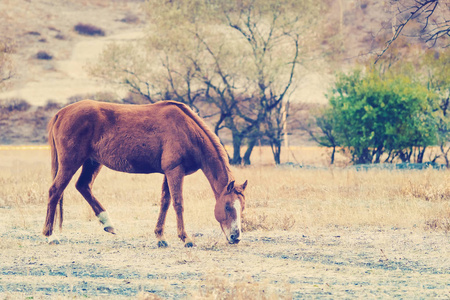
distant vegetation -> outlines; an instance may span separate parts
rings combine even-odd
[[[120,21],[124,23],[133,24],[139,23],[140,21],[138,16],[132,13],[129,12],[125,14],[125,15]]]
[[[45,51],[40,51],[35,55],[36,59],[45,60],[49,60],[53,59],[53,56],[47,52]]]
[[[18,98],[11,98],[9,99],[0,99],[0,115],[4,113],[18,111],[27,111],[31,106],[26,100]]]
[[[88,24],[78,23],[78,24],[74,26],[74,30],[78,33],[82,35],[95,36],[105,36],[105,34],[104,30],[94,25]]]
[[[0,144],[23,144],[36,143],[43,144],[47,143],[47,124],[50,119],[58,110],[67,105],[88,98],[98,101],[113,102],[122,102],[113,93],[102,92],[104,93],[86,94],[71,96],[66,103],[61,103],[50,99],[44,106],[34,107],[30,103],[23,99],[18,98],[0,99]]]
[[[37,36],[41,36],[41,34],[39,32],[35,31],[31,31],[27,32],[27,34]]]
[[[84,94],[79,94],[72,96],[68,98],[67,105],[70,104],[86,99],[87,99],[104,102],[116,103],[120,103],[124,102],[120,100],[116,94],[109,92],[100,92],[96,93]]]
[[[163,4],[156,0],[147,2],[146,7],[151,30],[141,42],[111,45],[105,50],[97,63],[90,68],[91,73],[108,81],[128,86],[132,93],[139,95],[150,103],[170,99],[186,103],[203,116],[210,116],[217,135],[225,131],[232,136],[231,164],[250,164],[250,156],[255,145],[260,144],[271,146],[275,163],[279,165],[282,142],[296,129],[290,126],[295,123],[311,134],[312,138],[321,145],[332,148],[331,164],[336,151],[346,152],[354,164],[403,161],[423,162],[426,158],[425,151],[434,146],[441,148],[441,153],[427,158],[433,161],[441,157],[447,164],[450,153],[448,100],[449,90],[448,72],[449,50],[432,50],[425,55],[422,43],[413,44],[407,38],[396,37],[395,46],[385,50],[382,57],[366,55],[350,72],[341,72],[342,65],[332,68],[337,74],[335,85],[328,95],[329,104],[317,111],[313,122],[307,125],[292,118],[299,117],[291,100],[295,85],[306,68],[321,68],[312,62],[323,54],[330,64],[348,55],[344,29],[347,23],[356,22],[360,14],[370,14],[376,5],[366,3],[354,8],[355,16],[343,15],[326,23],[319,22],[320,16],[339,7],[343,9],[348,5],[342,2],[324,1],[320,2],[283,0],[272,3],[257,1],[233,3],[201,1],[171,1]],[[371,44],[371,52],[384,47],[398,24],[393,21],[383,23],[383,34],[367,37],[363,44]],[[399,23],[406,21],[402,15],[397,15]],[[353,34],[364,29],[353,27]],[[379,62],[373,67],[376,57]]]
[[[14,75],[15,67],[11,58],[11,54],[13,54],[16,50],[16,45],[13,41],[5,39],[6,40],[0,41],[0,91],[6,86],[8,82]]]
[[[174,1],[168,2],[150,1],[145,4],[149,20],[157,30],[150,30],[142,43],[128,43],[124,45],[110,45],[96,65],[90,69],[93,75],[128,86],[132,92],[146,98],[149,103],[167,99],[184,102],[204,116],[214,116],[214,130],[216,134],[225,130],[231,133],[233,149],[231,155],[231,164],[250,164],[250,155],[258,141],[271,146],[275,161],[279,164],[283,129],[288,111],[289,96],[293,89],[294,77],[301,64],[301,57],[310,53],[311,49],[302,45],[303,40],[313,39],[316,34],[314,28],[323,7],[311,0],[305,1],[284,0],[273,2],[257,1],[233,3],[222,1],[215,3],[207,1]],[[246,150],[242,157],[241,151],[245,146]]]
[[[433,33],[431,24],[419,22],[427,19],[409,20],[406,15],[388,9],[400,5],[371,1],[301,1],[284,0],[273,3],[262,1],[239,2],[231,4],[224,1],[171,1],[163,3],[151,0],[143,6],[147,13],[145,21],[149,26],[145,38],[137,42],[108,45],[96,64],[90,66],[91,74],[128,87],[131,92],[122,100],[112,94],[76,95],[67,100],[69,104],[86,98],[102,101],[140,104],[169,99],[186,103],[212,124],[215,132],[226,142],[232,144],[231,159],[232,164],[251,164],[250,157],[255,145],[270,145],[275,163],[280,163],[281,146],[287,137],[291,140],[306,132],[315,142],[330,149],[332,163],[337,152],[345,153],[352,163],[445,161],[448,166],[450,153],[449,137],[449,51],[436,48],[425,52],[424,39],[413,42],[404,37],[397,35],[373,68],[374,57],[361,52],[360,64],[345,65],[346,72],[342,71],[344,64],[335,63],[349,57],[349,49],[372,51],[383,49],[392,34],[402,24],[408,25],[409,33],[417,31],[421,36]],[[302,76],[318,68],[324,68],[323,74],[337,72],[334,83],[327,96],[329,103],[325,105],[311,104],[305,105],[296,103],[294,91],[301,89]],[[13,75],[11,63],[8,57],[12,48],[0,45],[0,87],[5,85]],[[92,24],[79,23],[73,28],[77,33],[89,36],[105,36],[104,30]],[[127,11],[117,21],[128,23],[140,23],[139,16]],[[34,57],[41,60],[53,60],[53,55],[41,50]],[[369,27],[382,26],[383,34],[376,34],[363,26],[370,19]],[[25,31],[31,36],[45,35],[43,27],[36,31]],[[381,10],[386,13],[384,23],[373,17]],[[57,28],[47,27],[58,34],[54,37],[62,40],[67,39]],[[445,43],[445,36],[436,35],[438,45]],[[428,1],[436,9],[439,1]],[[347,36],[355,36],[359,41],[350,41]],[[47,111],[55,109],[58,105],[49,105]],[[411,5],[401,10],[412,10]],[[430,149],[441,149],[431,154]],[[315,66],[316,61],[326,62]],[[25,111],[13,110],[19,114]],[[420,28],[430,29],[422,32]],[[340,10],[341,14],[332,13]]]
[[[57,33],[54,37],[56,38],[54,39],[62,40],[66,40],[67,38],[66,36],[60,33]]]
[[[441,151],[428,158],[433,162],[439,158],[443,159],[449,168],[450,156],[450,51],[446,50],[437,55],[436,51],[428,51],[419,61],[398,63],[387,69],[378,66],[367,68],[365,72],[358,70],[348,73],[338,73],[334,86],[327,96],[329,105],[315,113],[312,122],[304,127],[315,141],[323,146],[332,148],[331,164],[336,149],[350,153],[352,162],[358,164],[401,161],[424,163],[426,149],[430,147],[438,147]]]

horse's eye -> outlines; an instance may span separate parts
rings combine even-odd
[[[230,205],[228,203],[225,208],[227,212],[231,212],[232,209]]]

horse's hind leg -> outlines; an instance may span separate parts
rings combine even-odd
[[[158,241],[158,247],[167,247],[168,245],[164,235],[164,228],[167,211],[170,205],[171,197],[167,181],[167,177],[165,175],[162,187],[162,191],[160,211],[157,223],[155,230],[155,234]]]
[[[63,193],[65,189],[70,181],[76,170],[67,169],[63,168],[60,168],[57,173],[51,186],[49,190],[49,197],[47,209],[47,213],[43,231],[44,236],[50,237],[53,232],[53,228],[55,221],[56,207],[59,201],[62,201]]]
[[[94,181],[96,177],[100,171],[102,165],[96,161],[91,159],[89,159],[84,162],[81,174],[76,184],[76,187],[92,208],[95,214],[103,225],[104,226],[104,230],[110,233],[115,233],[114,227],[105,208],[101,204],[92,194],[92,186]]]

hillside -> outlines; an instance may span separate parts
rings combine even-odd
[[[0,94],[0,105],[11,100],[28,102],[34,107],[29,111],[20,111],[16,114],[6,111],[0,113],[0,143],[45,142],[45,122],[54,112],[58,105],[46,108],[47,103],[66,103],[70,100],[94,96],[99,93],[107,94],[119,99],[125,96],[126,89],[106,83],[100,79],[90,77],[85,70],[85,65],[89,62],[94,62],[107,44],[116,41],[127,42],[143,36],[146,26],[146,16],[142,7],[144,1],[134,0],[116,0],[107,2],[99,0],[65,0],[52,2],[44,0],[1,0],[0,5],[0,43],[12,45],[12,60],[14,67],[14,75]],[[322,0],[324,11],[323,17],[318,23],[317,36],[318,44],[316,52],[300,69],[291,101],[303,103],[325,103],[324,94],[332,82],[334,72],[349,68],[355,61],[374,60],[373,51],[381,48],[391,32],[391,10],[384,2],[369,0],[354,0],[342,1]],[[73,29],[78,24],[87,24],[103,30],[103,35],[92,36],[82,35]],[[21,129],[30,124],[35,128]],[[36,118],[33,112],[41,112]]]
[[[125,40],[136,38],[145,26],[140,6],[142,1],[112,1],[110,5],[103,1],[86,0],[82,1],[69,0],[52,2],[41,0],[25,1],[7,0],[0,2],[0,17],[2,25],[0,29],[0,39],[13,44],[14,48],[13,61],[15,65],[15,76],[9,83],[7,89],[0,94],[0,98],[17,98],[24,99],[34,105],[43,105],[49,100],[64,102],[70,97],[79,94],[92,93],[112,89],[101,82],[89,77],[83,68],[87,61],[95,60],[105,44],[112,41]],[[74,26],[80,24],[91,24],[104,30],[105,35],[96,37],[81,35],[74,30]],[[48,54],[52,59],[39,59],[35,56],[40,52]]]
[[[43,0],[5,0],[0,2],[0,16],[2,23],[0,30],[0,39],[14,44],[15,52],[13,58],[15,65],[15,76],[9,83],[9,87],[0,94],[0,98],[21,98],[35,105],[43,105],[50,99],[59,102],[64,102],[73,95],[116,90],[118,88],[109,86],[97,79],[90,78],[83,68],[87,61],[94,61],[105,45],[112,41],[126,41],[139,37],[145,27],[145,16],[141,6],[144,1],[116,0],[109,3],[98,0],[86,0],[82,1],[70,0],[51,2]],[[301,80],[297,85],[300,101],[312,102],[323,101],[324,84],[331,79],[329,75],[333,70],[351,63],[362,54],[367,54],[378,46],[383,27],[389,27],[389,13],[384,5],[378,1],[326,1],[327,13],[320,22],[323,33],[319,34],[322,40],[321,51],[317,56],[325,59],[331,56],[333,65],[317,72],[317,69],[303,70]],[[95,37],[79,35],[73,28],[78,23],[95,25],[105,31],[105,36]],[[39,50],[52,56],[52,59],[36,59]]]

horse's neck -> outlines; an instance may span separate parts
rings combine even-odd
[[[228,166],[221,159],[217,159],[212,157],[209,157],[203,161],[202,170],[205,175],[210,183],[215,195],[216,199],[217,199],[226,187],[228,185],[229,181],[233,180]]]

